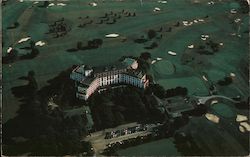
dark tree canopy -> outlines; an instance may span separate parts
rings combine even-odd
[[[148,38],[150,39],[154,39],[152,38],[156,37],[156,33],[157,35],[156,31],[155,31],[151,29],[150,29],[147,34],[148,34]]]
[[[77,49],[80,49],[78,50],[82,49],[83,45],[82,47],[82,42],[78,41],[80,42],[77,42]]]
[[[144,60],[152,59],[151,58],[151,54],[148,52],[143,52],[142,54],[141,52],[140,58]]]
[[[166,96],[165,94],[166,97],[181,96],[186,96],[188,93],[188,89],[184,87],[179,87],[178,85],[178,87],[166,90]]]
[[[152,84],[154,85],[150,85],[146,90],[145,93],[148,94],[153,94],[160,98],[164,98],[165,96],[165,91],[163,87],[158,84]]]
[[[225,77],[223,80],[219,80],[217,83],[222,86],[226,86],[232,83],[233,81],[233,79],[232,78],[228,76],[229,77]]]

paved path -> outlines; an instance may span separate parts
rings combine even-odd
[[[233,103],[238,103],[241,101],[232,100],[234,99],[225,96],[219,95],[213,95],[209,96],[194,96],[195,98],[199,98],[198,99],[201,104],[205,104],[209,101],[213,99],[224,99],[229,101]]]

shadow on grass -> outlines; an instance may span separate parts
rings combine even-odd
[[[14,53],[10,53],[5,56],[2,57],[2,63],[4,64],[8,64],[23,60],[28,60],[33,59],[39,55],[39,51],[38,49],[35,49],[31,50],[31,52],[21,56],[18,56],[18,52],[17,51]],[[29,47],[25,47],[22,49],[29,49]]]

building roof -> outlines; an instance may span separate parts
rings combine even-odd
[[[127,66],[121,62],[116,62],[116,63],[108,65],[95,67],[93,68],[94,72],[94,74],[96,74],[110,71],[119,70],[127,68]]]
[[[132,58],[125,58],[122,62],[127,66],[131,66],[136,60]]]
[[[140,78],[144,77],[143,76],[139,71],[130,69],[128,68],[137,60],[130,58],[126,58],[122,61],[119,61],[109,65],[94,67],[92,69],[92,67],[85,65],[81,65],[77,67],[77,68],[73,70],[78,73],[85,73],[86,70],[91,70],[93,69],[93,74],[85,78],[81,81],[80,82],[85,85],[90,85],[95,78],[95,74],[102,74],[102,73],[114,71],[119,70],[128,70],[128,75]]]
[[[87,77],[81,81],[80,82],[80,83],[88,86],[89,85],[94,81],[95,77],[91,76],[89,77]]]
[[[125,69],[132,65],[136,60],[131,58],[125,58],[124,60],[120,62],[121,61],[115,62],[115,63],[103,66],[95,67],[93,68],[94,70],[95,75],[97,73],[101,73],[107,71],[111,71],[116,70]]]

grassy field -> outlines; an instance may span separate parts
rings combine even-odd
[[[177,156],[181,155],[175,147],[174,142],[173,144],[174,139],[172,138],[168,138],[170,139],[165,139],[152,142],[129,148],[122,150],[118,151],[118,155],[123,156],[165,156],[167,153],[168,155],[169,156]]]
[[[182,84],[188,87],[179,77],[182,77],[185,81],[185,77],[195,77],[201,72],[207,72],[210,78],[215,81],[226,75],[230,72],[235,72],[240,80],[241,75],[237,72],[237,67],[243,57],[247,56],[248,47],[247,34],[244,35],[242,32],[246,30],[248,18],[242,15],[231,15],[229,12],[231,8],[230,1],[226,1],[218,2],[213,5],[208,5],[206,0],[200,0],[200,3],[194,4],[192,0],[169,0],[167,4],[156,3],[158,1],[145,1],[142,6],[139,1],[137,2],[129,0],[121,2],[117,1],[111,1],[99,2],[97,7],[92,7],[88,5],[89,1],[74,0],[66,3],[65,7],[55,6],[48,8],[40,8],[41,2],[31,7],[32,2],[24,2],[10,1],[3,9],[3,26],[4,38],[3,55],[5,55],[8,47],[24,37],[31,36],[34,41],[42,40],[46,42],[45,46],[39,48],[40,52],[39,56],[33,60],[19,61],[9,65],[3,65],[3,82],[4,86],[3,91],[4,117],[5,121],[13,116],[18,106],[17,102],[10,92],[10,88],[23,84],[17,78],[26,74],[30,70],[34,70],[40,87],[46,84],[46,80],[51,79],[64,69],[74,64],[104,65],[115,61],[124,55],[131,55],[138,56],[141,52],[150,51],[153,57],[161,57],[171,63],[176,67],[176,73],[161,77],[155,79],[166,88],[175,86],[174,84]],[[209,63],[204,66],[194,68],[181,65],[180,60],[182,53],[186,50],[188,45],[193,44],[199,40],[201,34],[208,34],[225,44],[219,53],[212,56],[203,56],[202,59]],[[83,17],[88,16],[95,21],[98,21],[98,17],[102,16],[110,11],[117,12],[124,9],[136,13],[137,17],[123,17],[116,23],[111,25],[105,24],[100,25],[96,24],[88,25],[84,28],[78,28],[79,22],[78,17]],[[158,43],[159,47],[152,50],[144,50],[144,44],[135,44],[133,40],[145,34],[148,29],[158,29],[161,27],[166,28],[173,27],[172,32],[166,33],[162,33],[163,37]],[[53,38],[49,35],[44,33],[48,32],[48,25],[47,25],[63,17],[72,29],[66,36],[59,38]],[[100,38],[104,40],[103,46],[98,49],[69,53],[65,50],[76,47],[76,41],[86,41],[94,38]],[[209,18],[204,23],[200,23],[187,27],[182,27],[174,28],[173,25],[184,20],[191,20],[204,17],[209,14]],[[229,22],[238,17],[243,19],[243,24],[241,30],[242,38],[229,35],[237,30]],[[122,36],[128,39],[125,43],[115,39],[105,39],[105,34],[118,33]],[[16,29],[7,30],[6,28],[16,21],[20,22],[20,26]],[[202,91],[206,91],[202,85],[201,80],[194,78],[192,82],[196,83]],[[15,48],[25,47],[28,43],[15,44]],[[172,56],[166,53],[170,50],[176,52],[178,56]],[[244,94],[247,92],[244,88],[246,84],[241,83],[240,87]],[[158,65],[158,70],[165,71],[165,65]],[[161,8],[161,12],[152,12],[155,7]],[[168,86],[168,81],[174,83]]]
[[[202,78],[202,73],[206,73],[211,81],[216,82],[232,72],[236,74],[233,84],[229,86],[219,88],[219,94],[230,96],[240,95],[244,96],[248,96],[248,84],[240,69],[240,65],[243,59],[248,56],[248,33],[244,33],[248,28],[248,18],[247,14],[230,14],[230,11],[235,5],[232,0],[227,0],[215,1],[215,5],[207,5],[208,0],[198,0],[198,3],[194,3],[195,0],[169,0],[165,5],[152,0],[143,0],[143,5],[138,1],[131,0],[117,1],[113,0],[97,1],[98,6],[94,7],[87,5],[93,1],[85,0],[79,0],[67,1],[65,6],[54,6],[47,8],[37,7],[43,3],[34,4],[28,1],[20,2],[11,0],[2,8],[3,22],[3,55],[6,55],[7,48],[12,45],[21,53],[26,53],[28,52],[20,49],[29,43],[16,44],[18,40],[24,37],[31,36],[34,41],[42,40],[46,42],[45,46],[39,47],[40,53],[37,57],[31,60],[25,60],[3,65],[3,117],[4,123],[15,116],[20,104],[19,100],[12,95],[11,90],[12,87],[20,86],[27,83],[17,78],[26,75],[29,70],[34,70],[40,88],[47,84],[47,80],[51,79],[59,74],[58,73],[75,64],[86,64],[94,66],[103,65],[114,62],[122,56],[127,55],[139,56],[141,52],[149,51],[153,58],[161,57],[163,60],[158,62],[153,65],[153,72],[156,82],[168,89],[178,86],[182,86],[188,88],[189,94],[203,95],[209,93],[205,82]],[[201,55],[196,57],[195,61],[204,63],[201,65],[195,64],[191,66],[181,64],[181,57],[186,52],[188,45],[199,43],[201,34],[209,34],[210,37],[219,42],[224,42],[219,52],[213,55]],[[157,30],[162,27],[165,30],[172,26],[172,32],[166,32],[157,33],[162,35],[162,39],[152,39],[159,44],[157,48],[148,50],[144,48],[147,44],[140,44],[134,43],[134,40],[146,35],[147,31],[151,29]],[[48,25],[63,17],[72,30],[65,36],[58,38],[53,38],[48,33]],[[101,16],[111,11],[116,12],[120,12],[124,10],[136,13],[136,17],[123,17],[114,24],[96,24]],[[77,41],[81,41],[85,44],[89,39],[102,38],[104,42],[101,48],[70,53],[65,50],[75,48]],[[93,24],[81,28],[77,27],[80,23],[79,17],[85,18],[87,16],[93,20]],[[125,37],[128,39],[124,43],[119,39],[108,39],[104,36],[111,33],[118,33],[121,37]],[[242,24],[239,33],[241,37],[230,35],[237,32],[237,27],[232,22],[237,18],[241,18]],[[189,21],[201,18],[206,20],[200,23],[195,23],[191,26],[186,27],[182,25],[182,21],[187,20]],[[15,29],[6,29],[17,20],[21,25]],[[177,56],[172,56],[167,53],[169,51],[177,52]],[[153,12],[155,7],[159,7],[162,10],[158,12]],[[174,26],[177,22],[181,22],[179,28]],[[205,18],[208,14],[209,18]]]
[[[227,76],[232,72],[236,74],[232,84],[224,87],[218,87],[218,94],[234,97],[237,95],[248,96],[248,79],[241,69],[242,61],[248,57],[248,33],[243,33],[248,31],[248,23],[249,19],[247,14],[231,14],[230,10],[239,6],[232,0],[215,0],[215,5],[208,5],[209,0],[168,0],[166,4],[158,3],[157,0],[143,0],[143,5],[137,0],[126,0],[122,1],[114,0],[97,1],[97,7],[89,6],[90,0],[73,0],[65,2],[66,6],[54,6],[47,8],[37,7],[43,3],[34,4],[29,1],[20,2],[13,0],[8,0],[7,4],[2,9],[3,21],[2,25],[3,29],[3,55],[6,55],[8,47],[12,45],[20,53],[26,54],[28,51],[19,49],[29,45],[28,42],[17,44],[20,39],[29,36],[35,41],[41,40],[45,41],[46,45],[38,48],[40,53],[37,57],[31,60],[25,60],[3,65],[3,123],[16,116],[20,104],[19,99],[14,97],[11,91],[12,87],[25,85],[27,82],[18,79],[19,77],[27,75],[28,71],[33,70],[35,71],[38,84],[40,88],[46,85],[48,80],[53,78],[67,68],[75,64],[85,64],[94,66],[103,65],[117,61],[121,56],[128,55],[138,56],[143,52],[150,52],[153,59],[161,56],[162,60],[155,63],[152,67],[152,71],[156,82],[163,86],[166,89],[174,88],[178,86],[187,87],[189,94],[204,95],[208,94],[207,84],[202,77],[203,73],[206,73],[210,81],[215,82]],[[234,121],[236,113],[241,113],[244,111],[239,111],[228,107],[227,104],[219,104],[211,109],[223,119],[221,123],[217,125],[207,121],[204,117],[198,118],[194,118],[183,130],[193,135],[201,147],[207,148],[208,155],[211,152],[216,155],[221,154],[220,150],[224,149],[233,155],[239,155],[238,152],[244,152],[242,145],[246,144],[242,142],[246,136],[240,133],[237,125],[228,125]],[[173,144],[173,139],[168,139],[154,142],[120,151],[119,155],[182,155],[175,148]],[[189,53],[188,45],[194,44],[196,47],[201,40],[200,38],[202,34],[207,34],[214,40],[218,42],[223,42],[223,46],[221,46],[219,52],[212,55],[196,55],[192,65],[182,65],[181,60],[183,55]],[[48,25],[61,18],[64,18],[67,24],[71,27],[71,31],[65,36],[58,38],[54,38],[50,35],[45,33],[49,30]],[[162,39],[153,39],[159,46],[154,49],[144,49],[149,43],[139,44],[133,41],[146,34],[149,29],[159,30],[162,27],[164,31],[157,33],[162,35]],[[122,16],[115,24],[96,24],[105,13],[116,12],[120,12],[123,10],[136,13],[136,17],[126,17]],[[103,44],[101,48],[89,50],[68,53],[66,49],[76,48],[76,42],[81,41],[85,44],[88,40],[98,38],[103,39]],[[79,17],[85,18],[87,15],[94,22],[82,28],[79,28],[80,21]],[[121,39],[108,39],[104,36],[111,33],[117,33],[126,38],[126,42],[121,42]],[[183,26],[182,21],[192,21],[196,19],[204,19],[204,22],[195,23],[187,27]],[[20,26],[15,29],[8,29],[6,28],[18,20]],[[239,32],[237,25],[233,21],[239,17],[242,23]],[[178,54],[175,56],[169,55],[167,51],[173,51]],[[156,6],[162,10],[158,12],[153,11]],[[172,32],[165,32],[169,27],[172,27]],[[179,27],[174,26],[177,22],[181,22]],[[217,143],[219,137],[223,139]],[[236,36],[231,34],[236,32]],[[207,135],[212,135],[208,139]],[[205,18],[208,14],[209,18]]]

